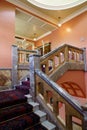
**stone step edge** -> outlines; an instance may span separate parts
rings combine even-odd
[[[55,130],[56,126],[47,120],[46,120],[41,123],[45,128],[47,128],[49,130]]]

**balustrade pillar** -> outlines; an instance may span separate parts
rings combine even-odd
[[[82,123],[83,125],[82,126],[82,130],[87,130],[87,113],[85,116],[84,114],[84,119]]]
[[[18,77],[17,73],[18,69],[17,71],[18,63],[18,55],[17,46],[13,45],[12,46],[12,85],[13,89],[15,84],[16,85],[18,81]]]
[[[57,117],[58,113],[59,114],[58,106],[58,102],[54,96],[53,101],[53,111]]]
[[[36,92],[35,83],[35,69],[40,69],[40,55],[36,54],[33,54],[29,55],[29,61],[30,75],[30,93],[32,96],[35,101]]]
[[[84,70],[87,71],[87,67],[86,58],[86,48],[83,48],[84,52],[83,52],[84,64]]]
[[[48,99],[47,92],[48,91],[44,90],[44,97],[46,104],[48,101]]]
[[[65,46],[65,53],[64,51],[65,62],[68,62],[68,46]]]
[[[49,71],[47,70],[49,69],[48,66],[48,61],[47,61],[45,69],[45,72],[48,76]]]
[[[72,125],[72,118],[68,113],[70,112],[66,111],[66,130],[73,130]]]
[[[22,59],[22,54],[20,52],[18,55],[18,63],[21,63]]]

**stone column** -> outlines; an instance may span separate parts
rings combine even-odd
[[[18,82],[18,73],[17,75],[18,69],[17,71],[18,63],[18,55],[17,46],[13,45],[12,46],[12,88],[14,88],[14,87]]]
[[[40,55],[36,54],[33,54],[29,55],[29,63],[30,77],[30,94],[32,95],[33,99],[34,100],[35,100],[36,94],[35,81],[35,71],[36,69],[40,69]]]
[[[83,54],[84,62],[84,70],[87,71],[87,67],[86,58],[86,48],[83,48],[84,52]]]

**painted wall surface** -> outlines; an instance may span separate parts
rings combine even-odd
[[[40,46],[42,44],[42,40],[45,42],[43,43],[51,42],[52,44],[51,43],[51,48],[52,50],[59,46],[63,44],[69,44],[79,47],[86,47],[87,49],[87,31],[86,27],[87,21],[87,12],[84,13],[74,18],[68,22],[64,24],[59,28],[51,33],[51,34],[36,42],[36,46]]]
[[[69,71],[67,72],[56,82],[61,86],[62,83],[67,82],[71,82],[75,83],[79,86],[86,96],[87,96],[86,89],[86,83],[85,76],[86,76],[84,71]],[[79,94],[79,89],[78,92]]]
[[[11,49],[12,49],[11,47],[12,45],[15,41],[15,7],[11,4],[7,2],[4,0],[0,0],[0,68],[8,68],[6,67],[10,68],[12,65],[12,54]]]

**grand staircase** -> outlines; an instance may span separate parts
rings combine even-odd
[[[35,102],[32,100],[32,96],[30,95],[29,94],[29,81],[23,81],[22,84],[15,87],[17,89],[6,91],[4,91],[0,92],[0,130],[55,130],[55,125],[54,125],[47,120],[46,113],[41,111],[40,109],[39,111],[39,104]]]

